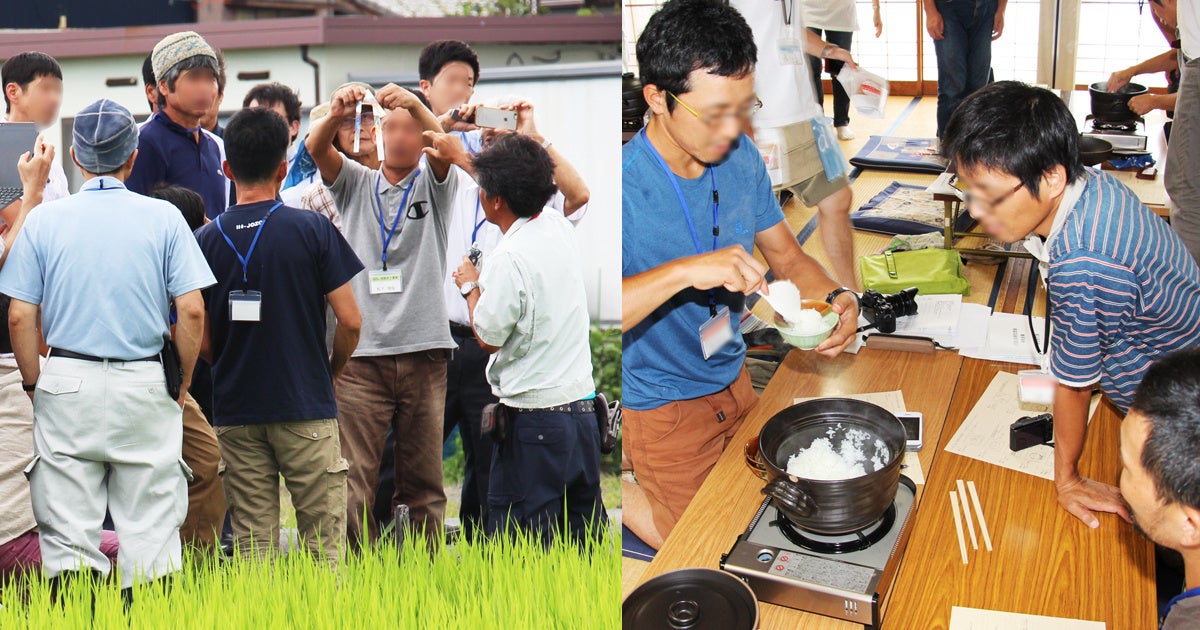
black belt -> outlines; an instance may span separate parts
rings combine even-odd
[[[58,348],[54,348],[50,350],[49,356],[54,357],[81,360],[95,362],[142,362],[146,361],[161,362],[160,356],[156,354],[142,358],[132,359],[111,359],[98,357],[74,352]]]
[[[472,339],[476,336],[471,326],[467,326],[451,321],[449,324],[450,331],[453,336],[463,338]]]
[[[595,399],[577,401],[563,405],[543,408],[530,409],[511,407],[516,413],[547,412],[570,413],[595,413]]]

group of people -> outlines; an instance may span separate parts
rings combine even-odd
[[[435,550],[445,536],[442,443],[456,426],[462,434],[467,463],[461,535],[480,538],[523,532],[547,543],[561,536],[579,542],[602,536],[606,521],[599,484],[600,406],[592,378],[586,298],[573,230],[589,204],[583,178],[536,128],[531,102],[497,103],[515,114],[516,130],[475,126],[472,98],[481,68],[472,47],[460,41],[435,41],[420,53],[420,87],[342,85],[311,112],[307,136],[300,138],[301,106],[296,91],[279,83],[256,86],[223,128],[217,122],[226,74],[223,58],[198,33],[172,33],[157,44],[142,68],[152,117],[140,124],[122,104],[101,98],[75,114],[69,158],[85,181],[73,196],[53,147],[42,139],[18,164],[25,195],[0,214],[5,223],[0,288],[11,332],[0,343],[0,468],[0,568],[4,578],[41,565],[55,593],[65,579],[108,574],[115,561],[128,603],[135,581],[165,579],[181,568],[181,548],[215,551],[227,516],[236,552],[269,558],[280,539],[280,476],[292,497],[300,539],[313,555],[335,568],[346,551],[372,544],[395,512]],[[61,68],[52,57],[32,51],[9,58],[2,68],[9,122],[55,123],[64,88]]]
[[[655,549],[662,544],[757,400],[744,365],[745,345],[739,330],[747,295],[767,288],[767,274],[794,282],[804,296],[826,296],[840,324],[816,350],[829,357],[839,354],[855,335],[859,305],[850,278],[842,275],[835,256],[831,275],[801,249],[786,222],[772,187],[800,184],[799,195],[846,186],[845,179],[824,172],[818,150],[778,150],[812,142],[807,118],[820,115],[799,67],[781,52],[788,25],[778,3],[670,0],[651,18],[637,40],[637,57],[648,113],[646,127],[623,147],[623,372],[626,414],[622,488],[625,526]],[[1164,627],[1192,627],[1200,617],[1200,548],[1200,499],[1189,489],[1196,483],[1200,458],[1196,409],[1200,407],[1200,268],[1174,225],[1153,214],[1130,189],[1106,172],[1083,167],[1078,153],[1079,130],[1065,103],[1051,91],[1012,81],[990,83],[984,76],[947,107],[939,84],[938,125],[941,151],[964,184],[970,214],[997,240],[1023,243],[1036,258],[1048,293],[1050,331],[1044,370],[1058,382],[1053,403],[1057,503],[1090,527],[1101,526],[1096,512],[1113,512],[1139,525],[1154,541],[1184,554],[1187,587]],[[1089,398],[1098,389],[1124,414],[1121,488],[1082,477],[1077,465],[1085,443]],[[1183,112],[1200,101],[1188,87],[1190,54],[1200,48],[1200,14],[1179,6],[1182,74],[1168,172],[1192,180],[1200,170]],[[927,4],[944,9],[938,23],[939,55],[960,38],[988,41],[1003,29],[1003,0]],[[828,58],[849,58],[843,49],[809,37],[804,50]],[[970,14],[980,32],[967,37],[950,25],[950,13]],[[1186,203],[1176,196],[1169,175],[1166,186],[1176,204]],[[751,255],[756,246],[767,264]]]

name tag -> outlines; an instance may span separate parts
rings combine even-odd
[[[1025,370],[1018,372],[1019,384],[1019,398],[1022,403],[1049,405],[1053,404],[1058,382],[1056,378],[1051,374],[1041,370]]]
[[[721,305],[716,314],[699,327],[699,333],[702,346],[703,358],[707,360],[733,339],[733,330],[731,325],[729,308]]]
[[[369,290],[371,294],[380,294],[399,293],[403,291],[403,283],[402,272],[399,270],[377,270],[369,272]]]
[[[249,322],[259,322],[261,318],[261,291],[230,291],[229,296],[229,313],[230,321]]]

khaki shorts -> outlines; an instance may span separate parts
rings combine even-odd
[[[656,529],[666,538],[758,399],[744,366],[738,377],[729,387],[710,395],[688,400],[673,402],[651,410],[624,410],[623,449],[631,464],[638,483],[650,504]]]
[[[756,130],[756,144],[762,154],[775,190],[788,189],[809,208],[838,191],[849,186],[849,179],[844,175],[829,181],[825,175],[810,121],[804,121],[777,128]]]

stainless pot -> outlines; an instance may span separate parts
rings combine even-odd
[[[772,497],[780,511],[798,527],[820,534],[842,534],[862,529],[880,518],[894,499],[898,485],[906,438],[903,425],[892,413],[874,404],[843,398],[824,398],[796,404],[781,411],[767,421],[758,438],[759,458],[768,482],[761,492]],[[814,439],[829,436],[835,452],[848,431],[859,428],[873,436],[868,442],[870,451],[876,438],[883,442],[887,450],[886,461],[881,469],[872,471],[870,461],[864,467],[869,471],[863,476],[840,480],[816,480],[789,475],[786,471],[788,458],[799,451],[810,447]]]

